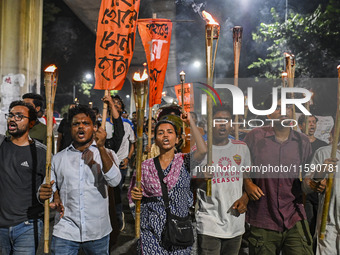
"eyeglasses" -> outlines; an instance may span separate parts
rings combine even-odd
[[[5,114],[5,116],[6,120],[10,119],[14,117],[15,121],[20,121],[24,118],[28,118],[29,120],[29,117],[27,117],[21,114],[17,114],[9,113],[7,114]]]

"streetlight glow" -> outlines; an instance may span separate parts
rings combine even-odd
[[[92,77],[93,76],[89,73],[88,72],[85,76],[86,80],[90,80]]]
[[[197,60],[196,61],[195,60],[193,64],[195,68],[199,68],[201,66],[201,62]]]

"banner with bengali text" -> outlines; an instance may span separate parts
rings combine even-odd
[[[102,0],[98,20],[96,44],[95,86],[94,89],[107,90],[120,90],[124,83],[132,59],[134,48],[137,22],[140,3],[140,0]]]
[[[162,97],[162,92],[167,68],[170,46],[171,40],[172,24],[171,20],[165,19],[139,19],[138,22],[138,30],[142,40],[147,59],[150,79],[149,84],[149,108],[156,104],[160,104]]]

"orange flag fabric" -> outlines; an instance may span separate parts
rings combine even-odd
[[[187,112],[189,112],[194,109],[193,100],[190,100],[194,98],[193,95],[194,91],[193,90],[193,84],[191,83],[185,83],[184,86],[184,110]],[[181,89],[181,84],[177,85],[175,85],[175,92],[180,106],[182,106]]]
[[[95,85],[94,89],[107,90],[120,90],[124,84],[128,69],[132,59],[134,48],[137,22],[140,3],[140,0],[102,0],[98,20],[96,44],[96,48]]]
[[[139,19],[138,22],[138,29],[146,54],[148,64],[150,80],[149,85],[149,108],[156,104],[160,104],[161,102],[163,86],[167,68],[170,46],[171,40],[172,24],[171,20],[165,19]]]

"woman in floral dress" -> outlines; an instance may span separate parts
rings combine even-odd
[[[188,114],[182,114],[182,120],[191,125],[191,135],[195,136],[197,149],[193,152],[187,154],[175,153],[175,146],[178,141],[177,130],[174,124],[169,121],[162,121],[158,122],[155,128],[155,143],[159,146],[160,150],[159,160],[161,167],[164,172],[164,182],[167,186],[170,208],[171,213],[180,217],[186,217],[193,202],[192,192],[190,190],[190,171],[203,160],[207,150],[206,145],[199,131]],[[141,235],[137,245],[138,254],[145,254],[149,255],[154,254],[160,255],[161,254],[190,254],[191,247],[179,247],[173,246],[170,251],[164,247],[161,240],[161,236],[165,226],[166,220],[166,213],[158,174],[153,158],[147,160],[142,163],[142,170],[141,189],[135,188],[135,176],[132,178],[129,190],[129,194],[130,204],[137,200],[141,200]]]

